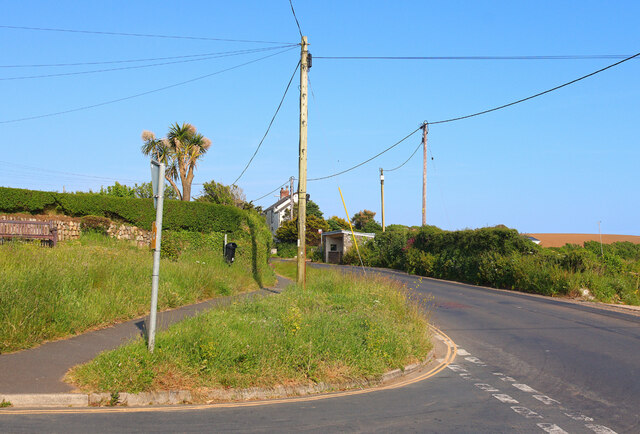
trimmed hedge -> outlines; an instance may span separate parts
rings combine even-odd
[[[155,219],[155,210],[152,199],[123,198],[87,193],[59,193],[0,187],[0,212],[13,213],[23,212],[33,214],[42,214],[50,211],[74,217],[81,217],[89,215],[106,217],[113,220],[125,222],[147,230],[151,229],[152,223]],[[175,201],[164,201],[163,230],[184,230],[200,232],[236,232],[248,218],[246,212],[232,206],[203,203]]]

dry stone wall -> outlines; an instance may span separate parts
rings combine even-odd
[[[32,215],[0,215],[0,220],[33,221],[45,221],[53,223],[56,227],[58,232],[58,241],[78,239],[82,233],[81,224],[81,219],[72,217],[62,216]],[[151,232],[132,226],[112,222],[106,232],[109,236],[121,240],[126,240],[134,242],[140,247],[149,247],[151,240]]]

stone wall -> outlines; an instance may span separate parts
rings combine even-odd
[[[58,241],[78,239],[82,233],[81,226],[81,219],[65,216],[30,215],[18,214],[13,215],[0,215],[0,220],[33,221],[45,221],[54,223],[58,232]],[[151,232],[132,226],[111,222],[107,232],[108,235],[119,240],[128,240],[134,242],[140,247],[149,247],[151,240]]]

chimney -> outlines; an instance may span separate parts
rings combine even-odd
[[[284,198],[289,196],[289,190],[284,188],[281,188],[280,193],[280,199]]]

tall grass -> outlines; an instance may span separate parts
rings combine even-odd
[[[163,389],[187,389],[196,390],[219,387],[242,387],[307,384],[379,377],[383,372],[423,359],[431,347],[427,334],[427,324],[418,307],[409,301],[396,283],[380,278],[364,279],[333,272],[321,272],[309,277],[306,291],[293,285],[279,295],[218,308],[182,322],[157,335],[155,351],[150,355],[141,339],[118,349],[101,355],[89,363],[78,367],[69,375],[70,380],[85,390],[108,392],[136,392]]]
[[[0,282],[0,353],[28,348],[44,341],[62,337],[144,315],[149,309],[152,262],[151,251],[96,234],[86,234],[78,240],[61,243],[55,248],[49,249],[30,244],[11,243],[0,246],[0,268],[2,275]],[[177,261],[162,260],[158,304],[160,310],[171,308],[209,298],[258,288],[248,264],[226,265],[217,250],[185,251]],[[265,280],[270,280],[272,276],[264,276]]]

